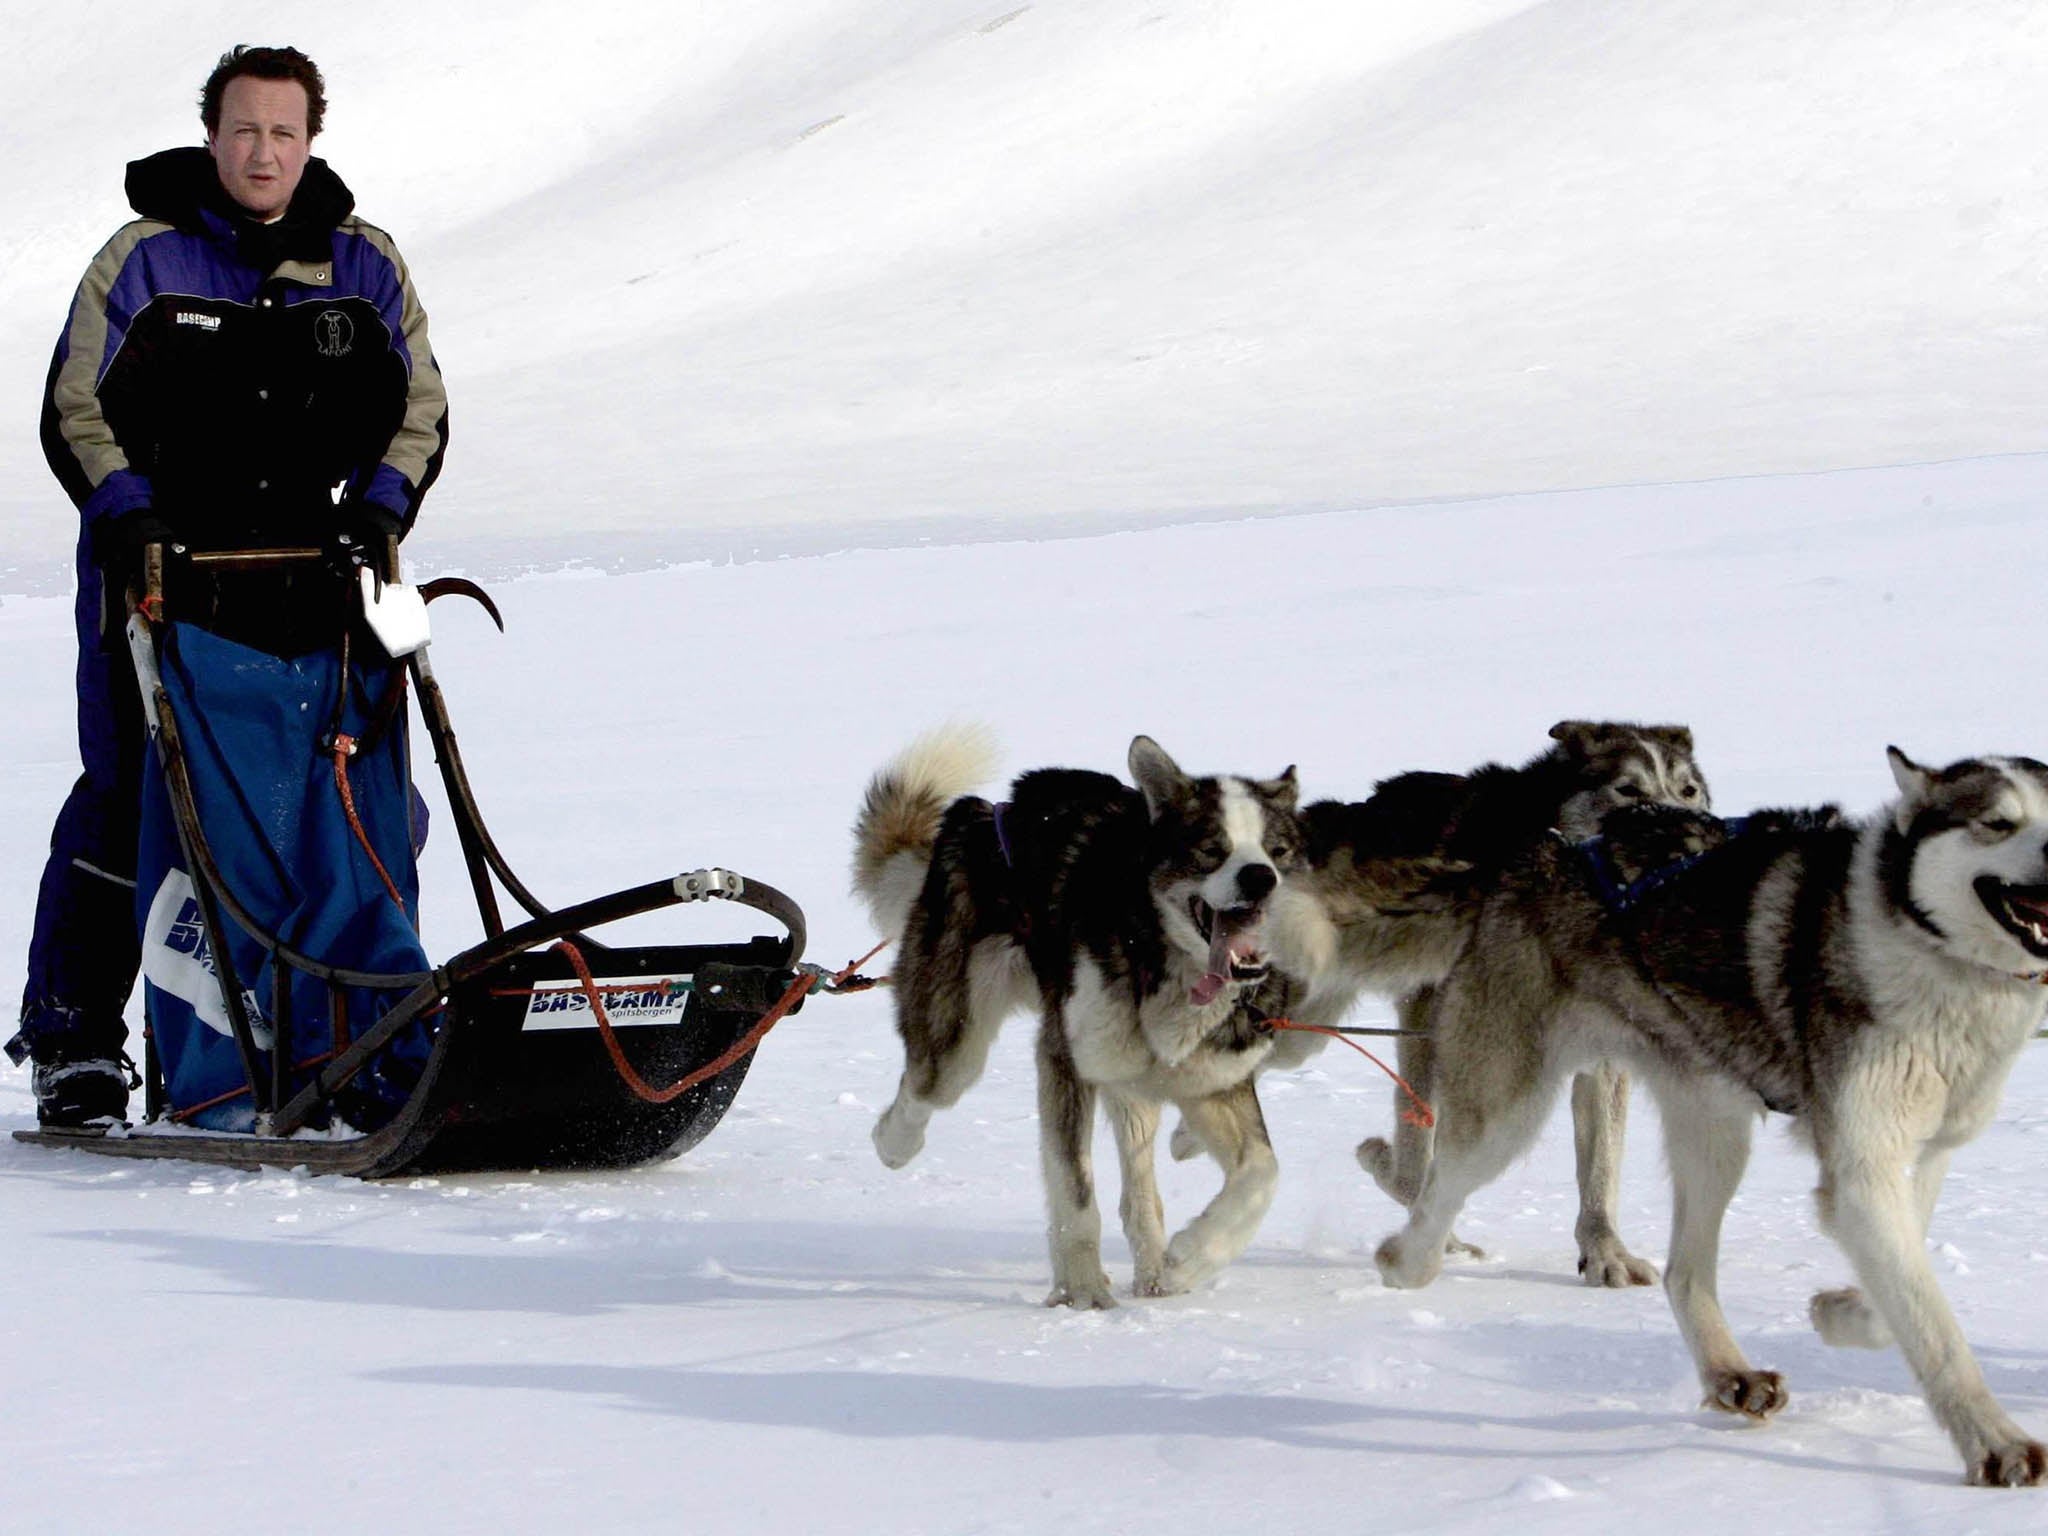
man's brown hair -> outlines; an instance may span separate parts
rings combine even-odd
[[[324,83],[320,71],[310,58],[294,48],[239,45],[223,54],[202,88],[200,103],[202,121],[210,136],[219,130],[222,100],[227,85],[235,78],[246,76],[270,80],[290,80],[300,82],[307,96],[307,131],[309,140],[321,132],[325,111]]]

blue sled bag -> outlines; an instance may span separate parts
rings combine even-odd
[[[200,829],[224,884],[254,923],[300,954],[331,966],[383,974],[425,973],[431,967],[417,934],[418,888],[403,671],[389,664],[347,664],[338,649],[284,659],[184,623],[165,629],[159,667],[189,771]],[[256,1108],[221,983],[218,952],[223,943],[250,1018],[263,1082],[271,1079],[273,1051],[288,1051],[290,1092],[376,1021],[409,989],[338,986],[286,967],[220,907],[225,935],[210,934],[182,852],[161,763],[152,752],[145,764],[137,896],[147,1019],[175,1122],[216,1130],[252,1131]],[[431,1018],[403,1030],[337,1095],[336,1110],[357,1131],[375,1130],[403,1106],[431,1051]],[[343,763],[348,795],[344,798],[332,746],[338,732],[361,744]]]

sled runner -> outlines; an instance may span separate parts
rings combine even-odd
[[[251,647],[177,613],[183,597],[252,575],[315,568],[334,553],[317,549],[175,552],[152,546],[127,626],[148,735],[137,895],[145,1000],[144,1121],[128,1129],[16,1131],[17,1140],[129,1157],[178,1157],[245,1167],[290,1165],[373,1178],[423,1170],[624,1165],[688,1149],[715,1128],[743,1082],[762,1026],[800,1007],[816,968],[799,966],[806,930],[799,907],[775,888],[720,868],[702,869],[550,910],[514,876],[479,813],[426,647],[425,601],[452,590],[497,609],[467,581],[402,585],[393,544],[374,570],[363,564],[338,645],[290,657]],[[486,937],[436,966],[417,939],[417,867],[426,811],[411,788],[408,697],[414,696],[435,754]],[[606,945],[590,935],[604,924],[682,904],[733,901],[774,918],[784,935],[723,944]],[[501,889],[526,915],[509,926],[500,910]]]

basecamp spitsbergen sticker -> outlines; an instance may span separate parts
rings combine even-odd
[[[683,1020],[692,984],[688,977],[648,977],[603,983],[598,990],[608,1016],[615,1027],[678,1024]],[[579,982],[538,984],[529,1002],[523,1028],[529,1031],[557,1029],[594,1028],[596,1023],[588,998]]]
[[[202,911],[189,875],[173,867],[165,875],[151,903],[142,938],[142,973],[159,990],[186,1003],[202,1023],[222,1036],[232,1038],[233,1030],[218,977]],[[244,990],[244,1001],[257,1045],[268,1050],[272,1034],[253,995]]]

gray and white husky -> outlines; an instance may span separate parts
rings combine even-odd
[[[1443,1126],[1409,1221],[1376,1254],[1388,1284],[1419,1287],[1438,1274],[1444,1237],[1468,1195],[1499,1174],[1535,1135],[1562,1078],[1591,1059],[1626,1059],[1659,1099],[1675,1193],[1665,1287],[1711,1405],[1762,1420],[1788,1400],[1780,1374],[1751,1367],[1729,1333],[1716,1293],[1721,1217],[1746,1165],[1754,1122],[1765,1108],[1793,1116],[1820,1163],[1819,1216],[1849,1258],[1858,1286],[1816,1294],[1811,1319],[1829,1344],[1901,1348],[1973,1483],[2037,1485],[2048,1471],[2048,1450],[2021,1430],[1992,1396],[1930,1268],[1924,1240],[1951,1153],[1989,1123],[2010,1066],[2042,1019],[2048,963],[2048,766],[2026,758],[1985,758],[1929,770],[1890,750],[1899,799],[1867,823],[1824,812],[1766,812],[1727,825],[1665,809],[1610,817],[1603,837],[1623,865],[1651,869],[1671,842],[1706,848],[1620,908],[1604,902],[1583,850],[1553,842],[1510,871],[1482,908],[1474,940],[1439,989],[1435,1013]]]
[[[948,731],[920,740],[871,781],[855,830],[855,890],[867,900],[880,932],[898,936],[894,1001],[907,1061],[896,1097],[872,1132],[883,1163],[900,1168],[920,1151],[933,1110],[952,1105],[981,1074],[999,1024],[1015,1010],[1038,1010],[1038,1098],[1054,1280],[1047,1304],[1114,1306],[1102,1259],[1090,1148],[1098,1098],[1114,1130],[1122,1171],[1120,1214],[1133,1255],[1137,1295],[1177,1294],[1203,1282],[1244,1250],[1273,1199],[1278,1170],[1251,1078],[1272,1042],[1243,1004],[1245,990],[1266,976],[1263,930],[1273,892],[1301,869],[1294,769],[1271,779],[1187,776],[1151,738],[1136,737],[1128,754],[1135,790],[1106,773],[1046,768],[1020,776],[1001,805],[964,793],[984,777],[990,753],[977,733]],[[1173,1102],[1224,1170],[1224,1185],[1206,1208],[1168,1242],[1154,1164],[1154,1141],[1163,1102]]]
[[[1281,971],[1308,984],[1287,1008],[1300,1023],[1335,1024],[1363,991],[1398,997],[1400,1072],[1424,1100],[1431,1098],[1440,1050],[1429,1034],[1433,992],[1470,941],[1481,903],[1505,869],[1541,839],[1591,837],[1610,813],[1625,806],[1663,804],[1705,810],[1711,799],[1686,726],[1565,720],[1550,728],[1551,746],[1518,767],[1491,763],[1464,774],[1410,772],[1381,782],[1364,802],[1320,801],[1302,811],[1311,869],[1282,893],[1274,927],[1275,961]],[[1581,1200],[1576,1232],[1582,1273],[1589,1285],[1653,1284],[1655,1268],[1629,1252],[1613,1225],[1629,1088],[1625,1073],[1601,1064],[1579,1075],[1572,1090]],[[1421,1187],[1435,1132],[1405,1114],[1398,1094],[1394,1137],[1369,1136],[1356,1148],[1360,1162],[1392,1198],[1407,1206]],[[1327,1037],[1290,1031],[1275,1046],[1269,1066],[1290,1067],[1323,1046]]]

